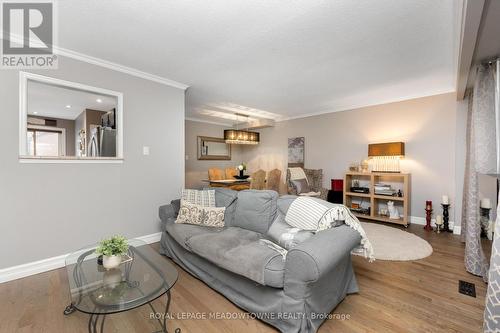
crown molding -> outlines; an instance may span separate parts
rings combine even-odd
[[[215,125],[223,126],[228,127],[232,127],[233,125],[234,124],[223,123],[221,122],[211,121],[199,118],[193,117],[185,117],[185,120],[197,122],[210,124]]]
[[[190,86],[185,84],[160,76],[146,72],[130,67],[106,60],[78,52],[54,45],[53,46],[54,54],[77,60],[102,67],[151,81],[179,89],[185,90]],[[19,43],[24,42],[24,38],[18,35],[10,34],[10,40]],[[0,28],[0,36],[3,36],[3,30]]]
[[[453,87],[449,89],[444,89],[444,90],[429,94],[421,94],[409,95],[397,98],[391,99],[383,100],[379,102],[371,103],[360,103],[349,105],[344,106],[337,109],[333,109],[326,111],[322,111],[318,112],[301,114],[276,120],[276,122],[280,122],[298,119],[327,114],[338,112],[348,111],[387,104],[400,102],[407,101],[415,99],[435,96],[450,93],[457,92]]]
[[[185,90],[190,86],[185,84],[172,80],[153,74],[146,72],[133,68],[109,61],[91,56],[81,53],[67,49],[59,47],[54,47],[55,54],[77,60],[110,69],[116,71],[124,73],[141,78],[158,83],[169,86],[184,90]]]

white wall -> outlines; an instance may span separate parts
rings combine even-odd
[[[185,165],[185,175],[186,173],[185,184],[185,188],[202,188],[208,184],[201,180],[208,179],[208,168],[217,168],[224,169],[228,167],[235,167],[242,162],[242,158],[241,145],[232,145],[232,156],[231,160],[197,160],[197,136],[205,136],[222,138],[224,129],[230,128],[228,126],[224,126],[202,122],[186,120],[185,123],[185,148],[187,159]]]
[[[455,185],[463,183],[463,167],[456,169],[456,163],[461,164],[465,152],[460,150],[460,156],[456,156],[457,145],[462,144],[465,130],[463,114],[467,108],[458,108],[455,95],[453,93],[345,111],[280,122],[275,127],[261,130],[261,143],[257,147],[244,147],[244,160],[248,162],[250,171],[260,168],[267,170],[276,167],[286,171],[287,157],[287,138],[305,136],[305,167],[310,168],[320,168],[324,170],[324,186],[329,188],[331,178],[341,178],[351,162],[359,162],[367,157],[368,143],[403,141],[406,145],[406,155],[401,164],[402,171],[412,173],[411,216],[425,217],[424,205],[426,200],[432,200],[437,208],[443,194],[449,194],[451,202],[450,220],[454,222],[457,204],[461,199],[461,187]],[[457,121],[457,112],[462,113]]]
[[[128,237],[136,237],[159,232],[158,206],[178,197],[184,182],[184,91],[100,67],[70,59],[59,57],[59,70],[38,70],[39,74],[122,92],[124,96],[124,164],[21,164],[18,160],[19,76],[16,70],[0,70],[0,110],[2,117],[0,124],[0,222],[1,228],[0,255],[0,268],[3,268],[64,254],[113,234],[122,234]],[[151,146],[150,156],[142,156],[142,146]]]

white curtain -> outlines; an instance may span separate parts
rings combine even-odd
[[[465,267],[467,271],[475,275],[482,276],[486,282],[488,278],[488,262],[481,247],[479,211],[478,184],[478,174],[497,174],[497,119],[495,107],[496,99],[496,93],[495,70],[496,66],[487,64],[479,66],[473,91],[469,98],[469,106],[467,126],[467,150],[464,189],[462,223],[462,238],[465,242]]]
[[[483,331],[486,333],[500,332],[500,203],[497,207],[497,211],[495,227],[495,234],[492,246],[492,252],[490,262],[490,267],[488,281],[489,281],[486,298],[486,302],[484,316],[484,322]],[[495,74],[496,90],[496,119],[498,125],[500,122],[500,62],[498,59],[496,62]],[[497,133],[497,175],[500,171],[500,154],[498,153],[498,149],[500,149],[500,129]]]

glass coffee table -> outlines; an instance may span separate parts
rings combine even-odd
[[[155,318],[161,326],[160,332],[166,332],[166,322],[170,300],[170,290],[178,278],[178,273],[175,267],[146,243],[136,239],[128,240],[129,246],[128,255],[132,260],[123,263],[117,268],[106,270],[98,261],[98,255],[94,253],[98,244],[88,246],[69,255],[66,259],[66,266],[69,283],[71,302],[64,311],[65,316],[77,310],[89,314],[88,332],[103,332],[106,315],[127,311],[147,304],[152,308]],[[166,294],[166,306],[163,314],[158,314],[151,302]]]

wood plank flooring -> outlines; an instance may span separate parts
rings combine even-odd
[[[434,248],[433,254],[425,259],[409,262],[376,261],[370,264],[363,258],[354,256],[353,260],[360,289],[360,294],[350,295],[332,312],[340,318],[327,320],[318,332],[459,332],[481,332],[486,286],[481,279],[465,272],[463,265],[463,246],[456,235],[428,233],[419,225],[411,225],[408,230],[426,239]],[[88,315],[77,312],[65,317],[62,312],[68,301],[67,278],[64,268],[9,282],[0,285],[0,333],[23,332],[45,332],[49,333],[68,332],[87,332]],[[276,332],[272,327],[257,320],[248,318],[235,320],[211,319],[195,319],[187,317],[199,313],[236,313],[242,315],[246,313],[178,267],[180,278],[172,290],[170,313],[174,319],[168,321],[169,333],[178,327],[184,332]],[[150,319],[151,309],[145,306],[128,312],[107,316],[105,326],[105,332],[150,332],[161,329],[155,319]],[[458,293],[458,282],[459,278],[476,284],[477,298],[472,298]],[[164,307],[164,297],[155,301],[154,306],[161,312]],[[153,244],[153,248],[158,248],[158,244]]]

